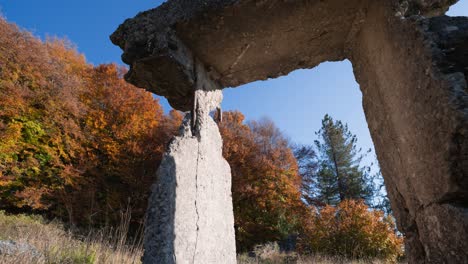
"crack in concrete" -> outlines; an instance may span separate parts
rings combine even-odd
[[[195,204],[195,209],[197,217],[196,224],[196,236],[194,252],[193,256],[192,261],[193,264],[195,263],[195,259],[197,251],[198,244],[199,224],[200,215],[199,214],[197,202],[198,196],[198,171],[199,167],[200,151],[200,142],[198,142],[197,151],[196,174],[195,172],[195,191],[196,189],[195,197],[194,206]]]
[[[252,43],[249,43],[243,47],[240,54],[237,57],[233,63],[228,69],[227,72],[231,72],[233,68],[237,65],[248,50],[250,48],[251,44]]]

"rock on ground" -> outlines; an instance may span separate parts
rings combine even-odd
[[[35,257],[37,257],[41,256],[41,253],[34,247],[28,244],[22,243],[18,243],[14,241],[10,240],[6,240],[4,241],[0,241],[0,255],[8,255],[25,254],[29,254]]]

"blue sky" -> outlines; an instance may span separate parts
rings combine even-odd
[[[352,67],[349,61],[344,62],[324,63],[311,70],[299,70],[292,73],[287,76],[271,80],[253,83],[233,89],[226,89],[223,105],[224,110],[238,110],[244,113],[247,119],[257,119],[263,117],[269,117],[295,142],[305,144],[311,144],[315,138],[314,132],[320,128],[321,120],[326,113],[349,124],[350,129],[359,139],[359,144],[363,149],[372,148],[372,142],[362,108],[362,102],[361,93],[352,72]],[[108,36],[127,18],[132,17],[139,12],[158,6],[163,1],[137,0],[87,0],[75,1],[53,0],[0,0],[0,12],[9,20],[41,37],[49,35],[67,38],[75,43],[79,51],[85,54],[88,61],[94,64],[114,62],[121,63],[120,58],[121,50],[110,43]],[[468,16],[468,0],[462,0],[450,9],[449,15],[456,16]],[[162,99],[165,110],[169,109],[167,103]]]

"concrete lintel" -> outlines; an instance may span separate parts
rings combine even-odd
[[[192,103],[188,99],[193,91],[193,56],[199,58],[208,68],[219,73],[217,79],[222,87],[234,87],[247,83],[285,75],[296,69],[314,67],[325,61],[338,61],[347,58],[347,48],[359,30],[361,24],[365,21],[368,7],[374,0],[295,0],[270,1],[232,0],[170,0],[157,8],[138,14],[135,18],[126,20],[111,36],[112,42],[121,47],[124,52],[121,59],[131,67],[127,79],[130,83],[166,97],[174,108],[186,111]],[[431,15],[444,13],[456,0],[392,0],[388,2],[396,15],[407,16],[417,14],[426,14]]]

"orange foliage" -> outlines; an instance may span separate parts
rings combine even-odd
[[[395,224],[393,220],[390,216],[384,216],[383,212],[378,210],[370,210],[363,201],[349,200],[345,200],[335,207],[328,205],[321,209],[319,213],[309,212],[309,216],[304,218],[304,232],[299,244],[300,249],[304,252],[308,252],[319,253],[334,256],[342,256],[350,258],[377,258],[395,261],[403,255],[403,238],[395,233]]]
[[[255,122],[248,125],[244,124],[244,116],[238,112],[225,112],[223,116],[223,121],[220,125],[220,131],[223,137],[223,154],[231,166],[232,174],[232,186],[235,221],[236,238],[238,243],[237,247],[240,251],[251,249],[254,245],[270,241],[276,241],[284,238],[288,235],[295,232],[303,207],[301,202],[299,189],[300,181],[296,161],[286,139],[270,121]]]
[[[166,143],[174,132],[182,117],[176,111],[165,117],[161,107],[151,94],[128,84],[121,78],[126,69],[113,65],[102,65],[94,67],[86,62],[83,56],[77,53],[67,41],[51,38],[44,42],[0,19],[0,190],[1,208],[15,211],[46,210],[50,215],[64,218],[72,222],[83,224],[115,223],[119,217],[119,212],[128,206],[132,207],[135,220],[141,221],[145,211],[149,188],[152,183]]]
[[[0,144],[0,156],[1,184],[0,197],[2,201],[2,207],[27,207],[35,209],[47,209],[53,204],[42,199],[78,177],[79,173],[75,170],[67,170],[81,150],[80,143],[81,134],[79,130],[80,104],[77,94],[84,88],[81,73],[66,72],[62,70],[71,67],[83,71],[89,67],[78,53],[65,46],[65,42],[42,42],[0,18],[0,133],[2,140]],[[58,46],[68,52],[54,53]]]
[[[86,183],[83,187],[86,191],[78,191],[75,208],[80,208],[81,215],[86,215],[89,222],[99,222],[103,220],[110,222],[116,222],[119,216],[118,211],[127,206],[131,207],[136,218],[142,218],[144,213],[148,191],[142,188],[150,186],[154,179],[156,167],[161,158],[163,150],[160,146],[166,141],[156,136],[159,128],[164,118],[162,108],[149,92],[134,87],[128,84],[121,78],[125,70],[113,64],[97,66],[89,71],[87,83],[88,88],[81,96],[81,100],[88,110],[83,119],[82,130],[85,135],[84,146],[85,153],[82,164]]]

